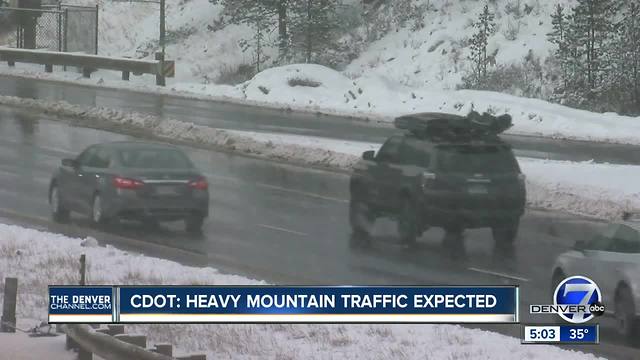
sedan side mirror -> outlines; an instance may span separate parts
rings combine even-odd
[[[374,160],[374,156],[375,152],[374,150],[368,150],[370,151],[365,151],[362,156],[363,159],[366,160]]]
[[[62,161],[62,165],[66,167],[78,168],[78,162],[74,159],[63,159]]]

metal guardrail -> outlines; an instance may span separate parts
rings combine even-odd
[[[146,349],[146,337],[138,335],[128,335],[122,334],[124,327],[113,327],[113,329],[105,329],[95,330],[88,325],[82,324],[68,324],[61,326],[62,330],[67,336],[67,344],[69,348],[78,348],[78,360],[92,359],[94,354],[105,360],[180,360],[206,360],[206,356],[202,354],[193,355],[186,355],[174,357],[172,353],[172,346],[168,344],[156,345],[155,349]],[[110,334],[109,330],[117,330]]]
[[[46,51],[22,49],[17,49],[0,46],[0,61],[4,61],[8,62],[9,66],[14,66],[16,62],[45,65],[45,72],[52,72],[54,65],[78,67],[82,69],[83,76],[89,78],[92,72],[98,69],[121,71],[123,80],[129,80],[130,72],[135,75],[148,74],[156,75],[156,84],[165,86],[165,77],[175,77],[175,63],[172,61],[165,61],[160,54],[156,54],[156,60],[145,60],[122,58],[107,57],[95,55],[70,53]]]
[[[126,360],[130,359],[149,360],[173,360],[172,357],[148,351],[141,347],[121,341],[107,334],[96,332],[88,325],[65,325],[63,328],[65,333],[81,348],[85,351],[98,356],[106,360]]]

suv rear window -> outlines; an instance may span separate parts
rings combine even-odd
[[[438,164],[440,169],[445,172],[468,173],[504,173],[519,172],[519,167],[515,158],[511,150],[508,146],[500,145],[449,145],[439,147],[438,158]]]

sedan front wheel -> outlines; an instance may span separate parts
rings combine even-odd
[[[50,197],[49,199],[52,217],[55,222],[62,223],[68,222],[70,218],[70,211],[63,206],[61,199],[59,190],[57,185],[53,185],[50,192]]]

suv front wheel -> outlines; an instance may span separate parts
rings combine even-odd
[[[400,212],[397,218],[397,229],[400,239],[403,244],[411,246],[415,245],[419,232],[416,207],[409,197],[405,197],[402,202]]]
[[[350,223],[352,230],[350,241],[350,245],[355,248],[368,246],[370,243],[370,234],[374,219],[366,203],[363,201],[356,198],[351,198],[349,213],[350,219]]]

